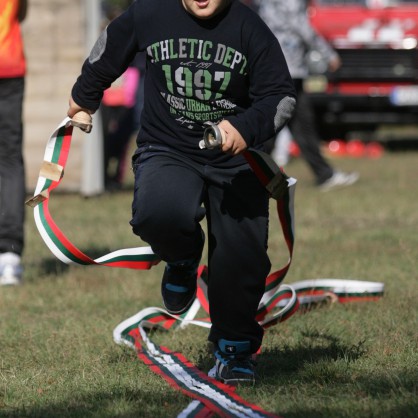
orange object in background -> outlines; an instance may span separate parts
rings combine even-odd
[[[383,155],[384,151],[384,147],[380,143],[373,141],[374,142],[365,143],[362,141],[357,139],[346,142],[342,140],[338,139],[334,139],[327,144],[326,150],[327,154],[332,157],[347,157],[360,158],[364,157],[369,158],[379,158]]]
[[[346,151],[347,155],[353,157],[357,158],[365,156],[366,147],[364,143],[361,141],[357,139],[348,142],[346,146]]]
[[[289,155],[293,157],[299,157],[301,154],[300,148],[299,147],[295,141],[291,141],[289,144]]]
[[[328,153],[329,153],[334,156],[342,156],[346,155],[346,145],[345,141],[337,139],[333,139],[335,140],[330,141],[328,145]]]
[[[376,142],[371,142],[366,145],[366,153],[367,157],[376,159],[381,157],[384,153],[384,149],[382,145],[380,143]]]

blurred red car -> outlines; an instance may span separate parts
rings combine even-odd
[[[327,73],[322,66],[321,58],[317,51],[310,51],[309,60],[312,70],[312,76],[307,79],[305,87],[310,94],[316,109],[320,131],[324,139],[347,137],[352,131],[373,132],[383,125],[393,125],[418,124],[418,0],[401,1],[389,0],[310,0],[308,11],[312,24],[319,33],[333,45],[340,55],[342,62],[340,69],[334,73]]]

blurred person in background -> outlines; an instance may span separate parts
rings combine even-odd
[[[137,129],[137,108],[136,104],[137,98],[137,92],[139,84],[140,71],[134,61],[119,79],[114,82],[111,87],[104,92],[101,108],[101,112],[103,127],[105,189],[110,192],[122,189],[128,162],[127,156],[130,143],[133,136]]]
[[[330,72],[336,71],[341,65],[339,56],[329,44],[311,26],[307,13],[307,0],[256,0],[258,5],[258,12],[276,36],[281,44],[287,63],[297,91],[297,105],[295,113],[288,125],[293,139],[300,149],[301,154],[314,174],[316,184],[320,190],[325,191],[354,184],[359,178],[358,172],[347,173],[334,169],[323,156],[320,147],[320,140],[315,121],[314,111],[308,95],[304,92],[303,85],[304,80],[309,74],[307,55],[312,50],[318,51],[326,62]],[[278,133],[278,139],[287,132]]]
[[[142,88],[140,93],[139,85],[143,86],[143,58],[138,55],[132,62],[127,69],[104,93],[103,99],[100,106],[103,133],[104,167],[104,183],[106,191],[111,192],[122,189],[128,163],[128,152],[130,143],[139,127],[140,107],[140,100],[143,100],[139,95],[144,93]],[[131,0],[120,1],[116,2],[106,0],[103,4],[104,11],[106,18],[105,26],[127,9],[132,2]]]
[[[24,246],[24,222],[25,178],[23,154],[23,124],[22,117],[26,66],[23,42],[20,25],[26,16],[27,6],[27,0],[0,0],[0,285],[19,285],[22,281],[22,267],[21,258]]]

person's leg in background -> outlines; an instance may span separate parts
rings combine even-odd
[[[297,90],[297,104],[295,113],[289,124],[293,138],[299,147],[302,155],[313,172],[317,183],[320,184],[330,178],[333,174],[333,169],[323,156],[320,149],[320,139],[316,129],[314,114],[309,98],[303,91],[303,85],[302,80],[295,80],[295,86]]]
[[[103,132],[104,154],[104,181],[106,190],[111,191],[122,189],[127,163],[128,163],[127,152],[131,140],[135,131],[135,122],[134,107],[116,106],[107,106],[102,104],[101,109],[102,114]]]
[[[294,82],[298,93],[296,110],[294,115],[289,124],[290,130],[294,140],[298,146],[302,155],[314,174],[317,185],[324,191],[329,190],[335,187],[352,185],[358,178],[358,173],[345,173],[334,169],[324,157],[320,148],[320,140],[315,121],[314,111],[309,98],[303,91],[303,81],[297,78]]]
[[[22,277],[22,270],[21,257],[24,246],[25,189],[25,178],[23,154],[23,127],[22,118],[24,87],[24,78],[13,78],[9,79],[0,79],[0,285],[16,285],[21,283]]]

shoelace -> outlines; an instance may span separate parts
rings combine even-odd
[[[169,275],[170,273],[170,278],[166,280],[165,287],[167,290],[179,293],[187,292],[193,283],[197,278],[197,270],[193,267],[167,265],[167,271]]]
[[[251,372],[247,374],[253,374],[254,372],[253,370],[256,365],[255,361],[247,357],[241,359],[239,358],[235,358],[230,360],[228,364],[232,371],[236,371],[244,373]]]
[[[235,355],[229,356],[224,354],[218,350],[216,353],[216,357],[226,365],[232,369],[236,368],[240,368],[241,369],[244,367],[251,369],[257,365],[256,361],[252,359],[252,358],[245,355]]]

